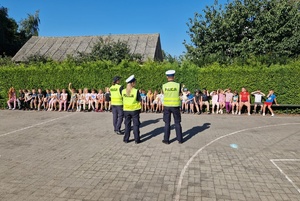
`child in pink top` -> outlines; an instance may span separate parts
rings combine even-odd
[[[14,107],[13,110],[17,109],[16,108],[16,103],[17,101],[15,89],[12,87],[9,89],[8,95],[8,99],[7,103],[10,110],[12,109],[11,104],[9,103],[13,102],[14,103]]]
[[[218,91],[218,95],[219,101],[218,99],[220,109],[219,112],[221,114],[223,114],[223,109],[225,106],[225,95],[223,90],[221,89],[219,89]]]
[[[226,112],[229,113],[230,113],[231,109],[232,109],[232,105],[233,93],[232,93],[230,88],[229,88],[224,91],[225,93],[226,99],[225,97],[225,102]]]
[[[67,94],[65,89],[62,89],[62,92],[60,96],[59,105],[59,111],[62,111],[62,104],[64,104],[64,111],[68,110],[67,109],[67,102],[68,94]]]

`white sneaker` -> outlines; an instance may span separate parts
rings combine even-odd
[[[241,112],[238,112],[238,115],[241,115]]]
[[[215,114],[214,110],[212,113],[213,114]]]
[[[233,114],[235,114],[233,110],[232,113]]]
[[[263,113],[263,116],[265,116],[265,113]]]
[[[252,114],[248,113],[249,116]]]
[[[271,114],[272,117],[275,116],[272,112],[272,116]]]

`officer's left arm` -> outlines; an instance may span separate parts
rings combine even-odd
[[[122,95],[123,86],[122,85],[119,89],[120,94]]]
[[[140,95],[139,91],[137,91],[137,95],[136,98],[137,96],[136,100],[141,104],[142,107],[142,99]]]

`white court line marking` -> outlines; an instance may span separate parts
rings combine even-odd
[[[66,118],[64,117],[68,117],[77,113],[72,113],[74,114],[71,114],[64,116],[48,120],[48,121],[43,122],[36,124],[26,127],[19,129],[3,134],[0,135],[0,137],[6,136],[17,132],[25,130],[31,128],[41,125],[45,124],[46,123],[47,123],[61,119]]]
[[[300,194],[300,188],[287,176],[284,172],[275,162],[275,161],[278,162],[283,162],[290,161],[288,162],[293,161],[291,162],[299,161],[300,163],[300,159],[270,159],[270,160],[273,164],[285,177],[293,186]]]
[[[285,124],[267,125],[265,126],[255,127],[244,129],[227,134],[219,137],[213,140],[199,149],[199,150],[195,152],[195,154],[191,157],[183,168],[179,177],[176,192],[175,197],[175,201],[179,201],[180,197],[180,192],[182,184],[182,181],[185,173],[187,169],[196,156],[207,147],[214,143],[215,142],[223,138],[240,133],[245,131],[249,131],[249,130],[265,128],[277,126],[295,125],[300,124],[300,123],[285,123]]]

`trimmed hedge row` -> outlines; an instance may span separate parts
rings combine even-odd
[[[96,88],[94,89],[104,88],[111,85],[112,78],[116,75],[122,76],[122,84],[125,85],[125,79],[133,73],[138,81],[137,88],[159,90],[164,82],[166,82],[165,71],[169,69],[176,69],[176,81],[183,83],[191,90],[206,88],[210,90],[221,88],[225,89],[229,87],[240,92],[241,87],[246,87],[250,92],[259,89],[267,94],[269,89],[274,89],[277,96],[278,103],[285,104],[300,104],[300,92],[299,94],[300,84],[299,80],[300,74],[300,61],[296,61],[287,65],[274,65],[269,67],[261,66],[244,66],[242,67],[233,65],[225,67],[218,64],[214,64],[204,68],[200,68],[191,64],[186,62],[181,65],[168,63],[148,62],[143,65],[133,62],[124,61],[120,64],[116,66],[110,62],[99,61],[86,63],[79,65],[69,61],[60,63],[54,62],[32,64],[28,66],[23,64],[10,66],[2,66],[0,69],[0,98],[7,100],[7,94],[9,87],[14,86],[16,90],[26,88],[28,89],[41,87],[43,89],[67,88],[70,81],[75,88]]]

